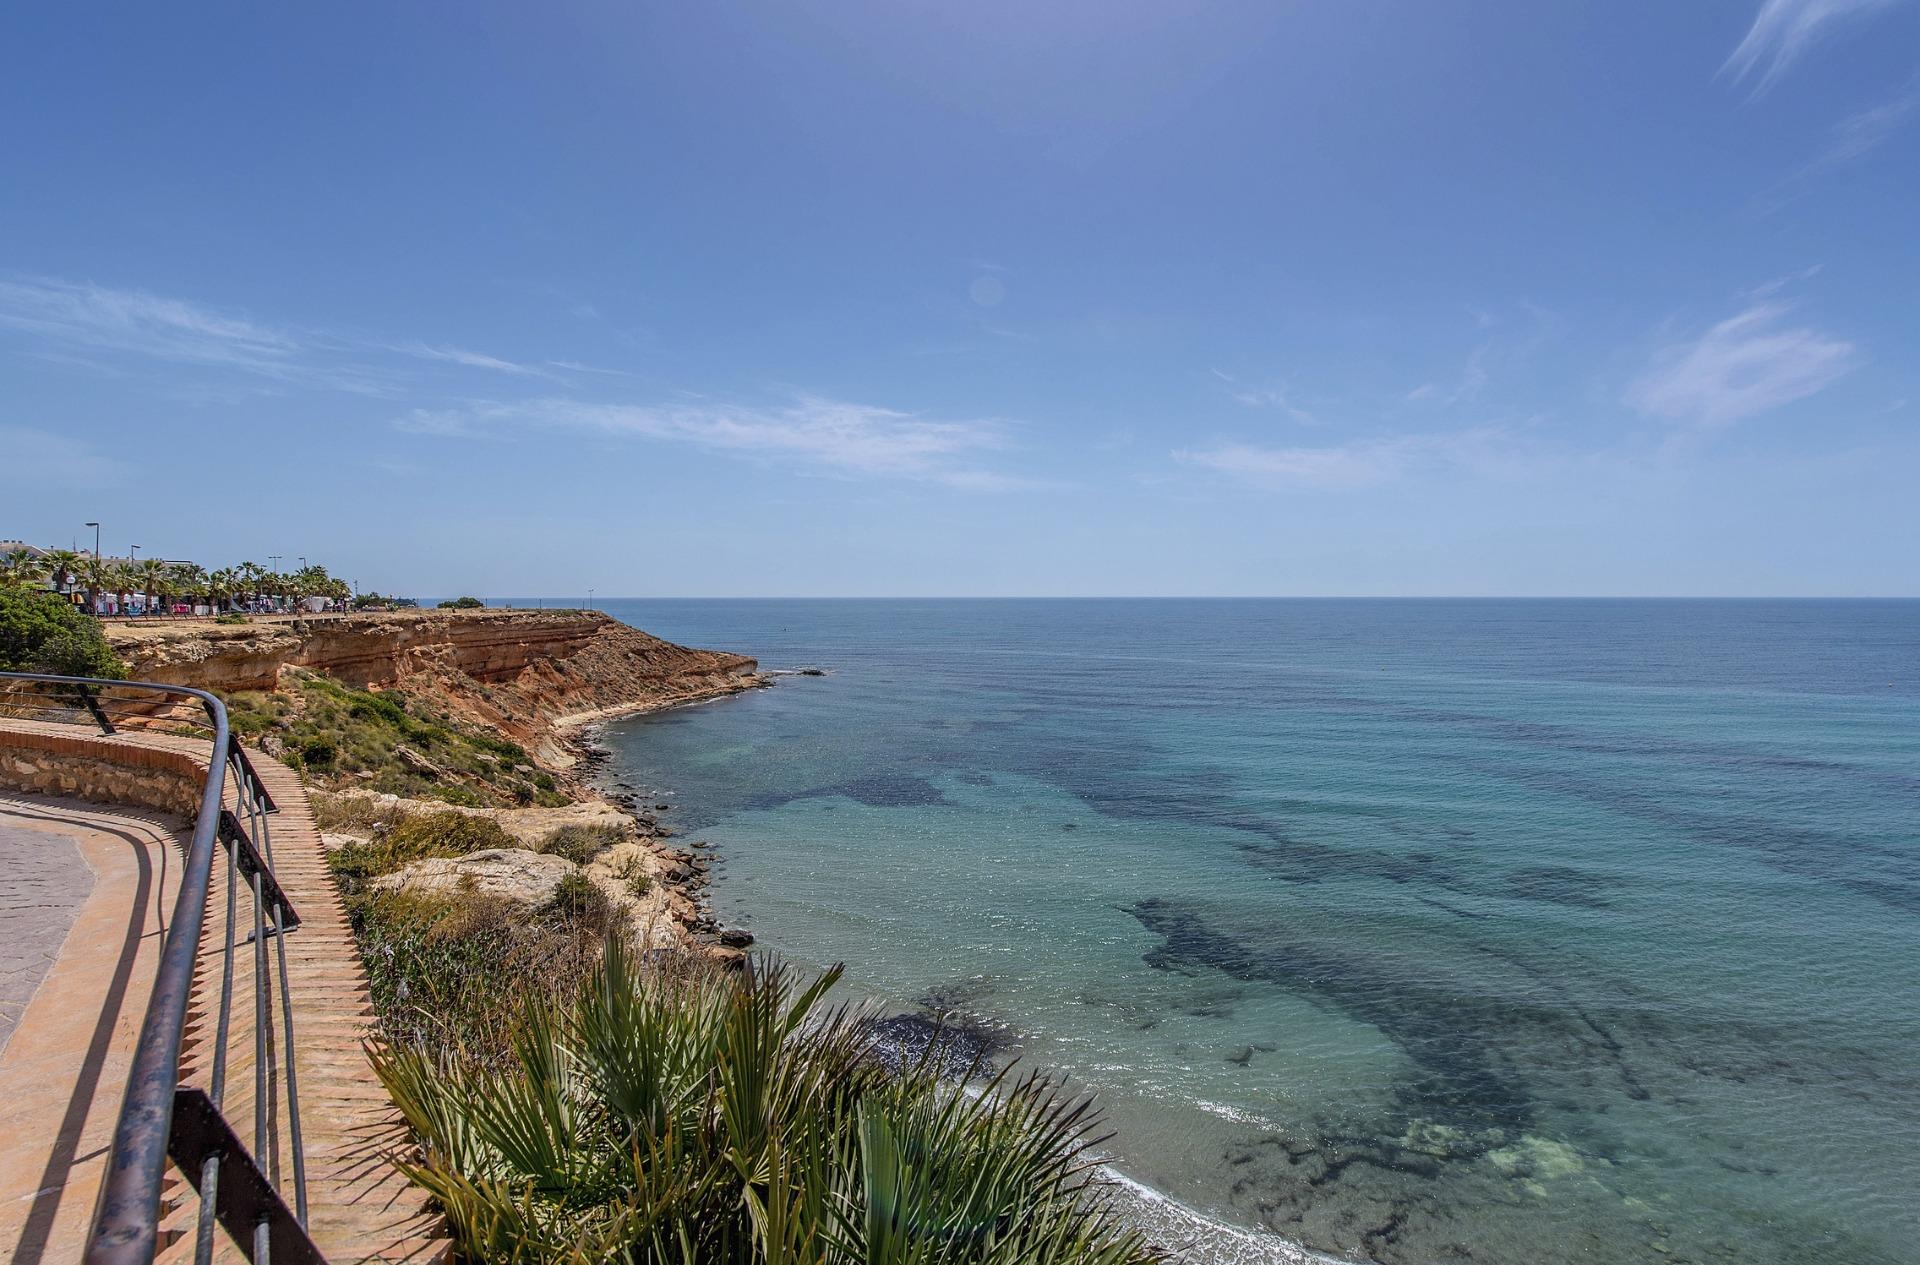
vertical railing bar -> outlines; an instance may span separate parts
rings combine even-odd
[[[308,1221],[306,1182],[298,1093],[294,1025],[286,958],[286,930],[281,921],[283,908],[276,903],[274,917],[285,1046],[285,1072],[288,1128],[295,1192],[296,1216],[304,1228]]]
[[[173,1099],[179,1080],[180,1040],[184,1028],[210,884],[215,831],[223,799],[229,734],[224,706],[212,694],[178,687],[154,687],[199,699],[214,728],[214,739],[194,830],[173,909],[169,935],[162,948],[149,1001],[136,1042],[86,1250],[87,1261],[99,1265],[151,1261],[156,1248],[161,1187],[166,1169]]]
[[[209,1097],[216,1111],[222,1108],[228,1061],[236,944],[234,934],[237,915],[238,850],[229,841],[226,847],[228,866],[221,993],[216,1028],[216,1039],[210,1078]],[[211,1260],[217,1198],[220,1156],[214,1153],[204,1162],[195,1257],[196,1265],[207,1265]]]
[[[256,870],[251,877],[254,923],[255,1080],[255,1163],[264,1165],[268,1158],[268,1080],[269,1058],[266,1042],[270,1024],[268,1009],[269,995],[264,909],[260,871]]]

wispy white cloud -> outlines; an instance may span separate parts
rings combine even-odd
[[[1317,425],[1321,422],[1315,414],[1295,403],[1285,390],[1277,388],[1259,390],[1237,390],[1231,393],[1231,397],[1236,403],[1249,408],[1277,410],[1293,420],[1304,424]]]
[[[1289,389],[1281,386],[1257,387],[1245,384],[1236,376],[1213,366],[1208,372],[1228,386],[1227,394],[1235,403],[1248,408],[1277,410],[1297,422],[1310,425],[1321,425],[1321,418],[1297,402]]]
[[[243,373],[263,378],[383,396],[400,394],[406,377],[396,357],[533,378],[558,379],[560,373],[616,372],[569,361],[523,363],[453,345],[418,341],[391,343],[363,336],[264,324],[248,316],[143,291],[41,277],[0,279],[0,328],[28,336],[29,354],[46,361],[69,363],[117,373],[104,359],[114,353],[170,364]]]
[[[544,377],[551,376],[544,368],[519,363],[454,346],[434,346],[419,342],[397,346],[392,349],[420,359],[439,361],[472,368],[481,368],[513,374]]]
[[[416,410],[395,422],[403,431],[452,437],[469,437],[528,427],[560,428],[678,443],[765,460],[790,462],[809,470],[859,476],[906,478],[974,490],[1005,490],[1031,483],[975,464],[983,453],[1007,447],[1007,425],[993,420],[940,421],[881,407],[804,396],[784,406],[758,407],[700,401],[671,405],[603,404],[555,398],[524,402],[482,402],[454,411]]]
[[[1837,21],[1889,5],[1894,0],[1764,0],[1748,32],[1721,69],[1736,82],[1754,81],[1754,94],[1764,93],[1812,44]]]
[[[1810,175],[1855,161],[1879,146],[1920,110],[1920,74],[1908,80],[1897,93],[1885,101],[1847,117],[1833,127],[1827,147],[1802,174]]]
[[[1483,474],[1500,473],[1526,461],[1514,446],[1511,432],[1490,427],[1454,432],[1385,436],[1326,446],[1270,446],[1240,442],[1226,442],[1203,448],[1175,450],[1172,455],[1177,462],[1228,476],[1256,486],[1279,489],[1352,490],[1379,485],[1422,470],[1468,470]]]
[[[40,337],[53,343],[99,350],[131,352],[157,358],[236,367],[271,373],[283,372],[299,350],[294,338],[244,317],[220,313],[185,301],[146,293],[43,278],[0,280],[0,326]]]
[[[1773,297],[1771,286],[1739,313],[1711,327],[1703,334],[1674,341],[1656,353],[1652,367],[1628,387],[1627,402],[1648,415],[1706,428],[1724,427],[1816,394],[1857,366],[1859,356],[1854,344],[1806,326],[1786,323],[1792,305]]]
[[[1493,348],[1493,344],[1482,342],[1470,352],[1458,378],[1451,383],[1427,382],[1408,392],[1406,399],[1410,401],[1429,401],[1452,405],[1476,398],[1489,381],[1487,362]]]

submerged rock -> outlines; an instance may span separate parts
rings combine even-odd
[[[923,1060],[932,1059],[943,1078],[960,1079],[991,1072],[991,1060],[1011,1047],[1012,1041],[1005,1030],[971,1016],[950,1013],[939,1017],[918,1013],[902,1013],[875,1021],[870,1028],[876,1039],[876,1054],[891,1072],[920,1065]]]

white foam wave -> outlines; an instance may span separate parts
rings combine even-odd
[[[1099,1173],[1124,1191],[1120,1204],[1121,1215],[1157,1244],[1175,1252],[1182,1259],[1206,1265],[1348,1265],[1336,1258],[1316,1253],[1273,1232],[1234,1226],[1210,1217],[1109,1166],[1102,1166]]]

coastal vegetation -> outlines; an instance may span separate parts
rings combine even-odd
[[[1034,1075],[1004,1073],[976,1095],[942,1079],[935,1056],[891,1072],[876,1055],[873,1029],[860,1012],[824,1003],[839,969],[810,980],[777,963],[729,973],[686,959],[642,963],[618,935],[608,935],[595,968],[572,994],[535,993],[519,1012],[507,1058],[468,1057],[457,1040],[433,1048],[404,1042],[377,1051],[376,1068],[421,1142],[422,1155],[405,1169],[440,1200],[463,1256],[473,1262],[837,1262],[1122,1265],[1158,1259],[1138,1234],[1121,1225],[1106,1187],[1091,1175],[1092,1107]]]
[[[440,601],[436,606],[440,609],[484,609],[485,603],[479,599],[471,596],[462,596],[454,599]]]
[[[329,801],[321,824],[368,831],[330,852],[329,861],[368,970],[370,989],[382,1037],[397,1048],[494,1064],[508,1057],[526,998],[572,992],[588,977],[601,942],[616,926],[619,914],[599,889],[576,873],[537,907],[468,889],[450,893],[421,893],[377,887],[374,881],[419,860],[520,846],[494,819],[448,810],[426,813],[390,808],[348,816],[341,806],[361,801]]]
[[[401,690],[356,690],[317,672],[289,668],[282,690],[233,692],[226,700],[235,733],[291,764],[320,785],[350,784],[405,797],[471,806],[559,805],[570,802],[551,775],[537,767],[524,747],[487,729],[458,720]]]
[[[99,621],[52,592],[11,584],[0,585],[0,670],[49,673],[77,676],[116,678],[124,676],[126,670],[105,639]]]

